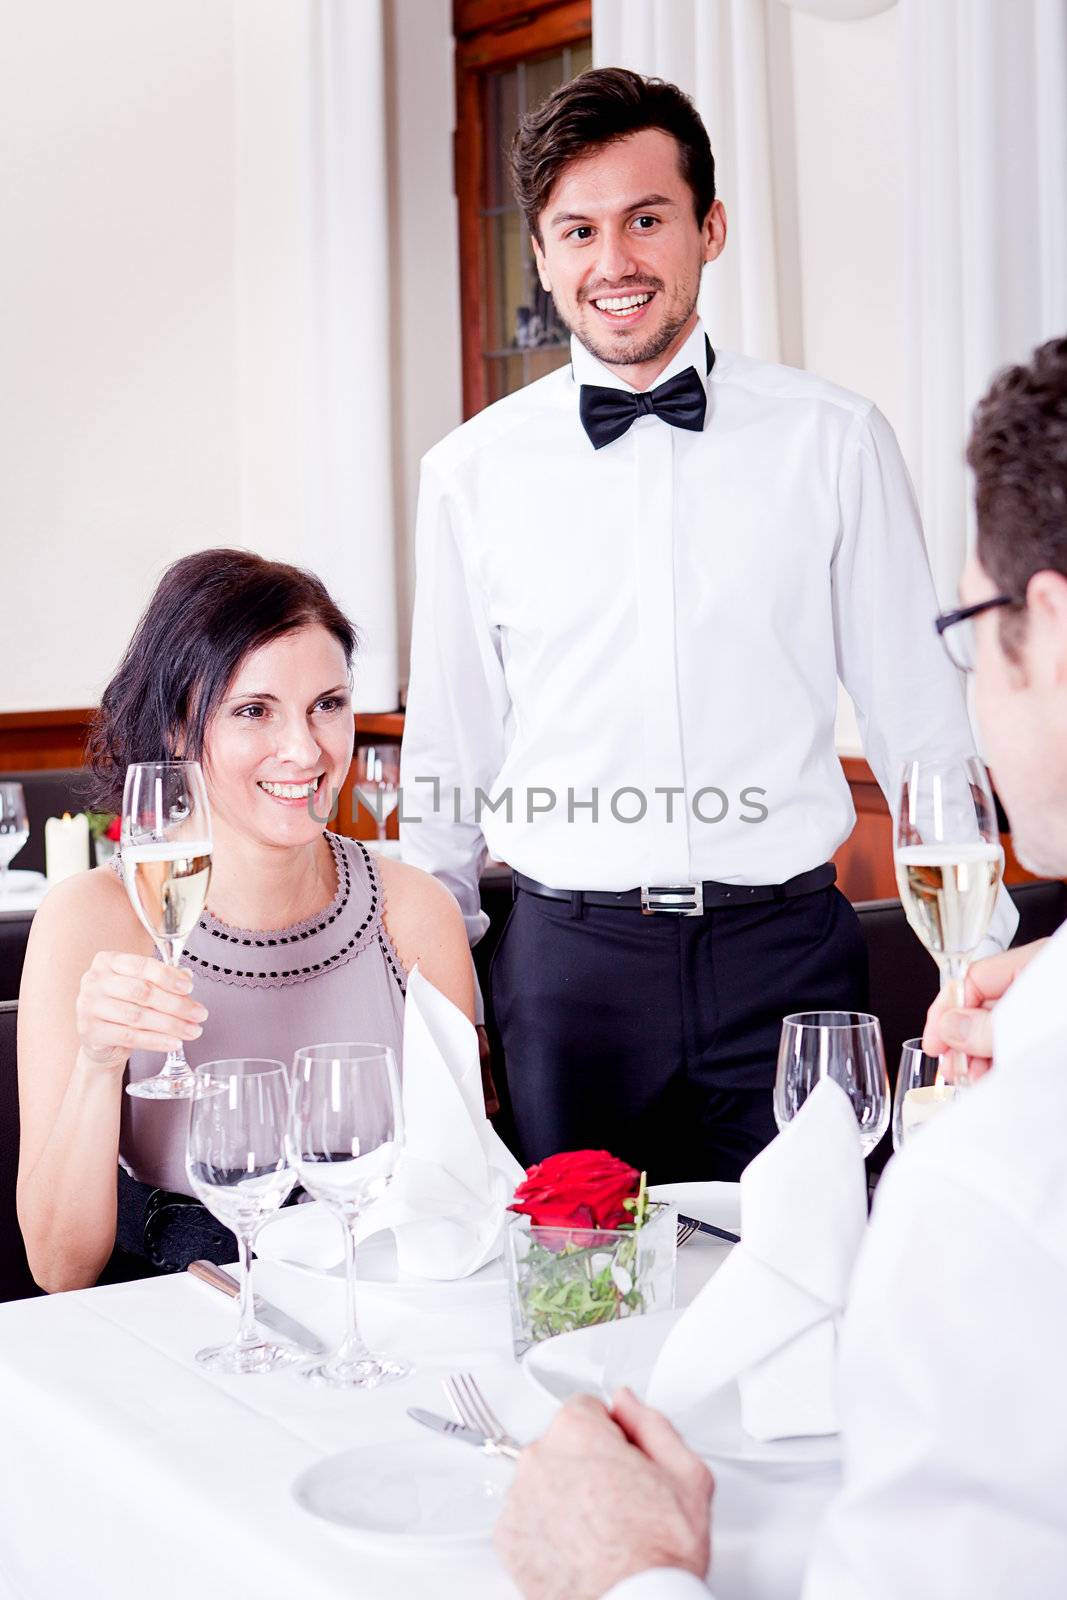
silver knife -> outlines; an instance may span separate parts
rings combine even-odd
[[[327,1346],[319,1337],[286,1313],[258,1295],[253,1294],[253,1307],[256,1320],[299,1348],[303,1348],[313,1355],[326,1354]],[[191,1275],[235,1300],[241,1295],[239,1281],[222,1268],[207,1260],[199,1260],[190,1263],[187,1269]]]
[[[488,1453],[501,1455],[513,1460],[518,1459],[519,1451],[512,1446],[498,1443],[472,1428],[422,1408],[408,1408],[407,1413],[413,1420],[437,1432],[473,1445]]]

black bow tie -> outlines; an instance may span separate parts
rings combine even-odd
[[[579,407],[580,419],[594,448],[598,450],[622,436],[639,416],[653,414],[670,425],[691,431],[703,431],[707,401],[705,386],[692,365],[682,373],[649,391],[642,392],[582,384],[580,390]],[[711,372],[716,357],[706,336],[707,372]]]

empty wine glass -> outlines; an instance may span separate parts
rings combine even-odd
[[[914,1131],[950,1103],[955,1095],[957,1085],[942,1081],[939,1069],[939,1058],[923,1053],[921,1037],[906,1041],[903,1045],[893,1104],[892,1133],[894,1151],[898,1151]]]
[[[24,792],[21,784],[16,782],[0,782],[0,901],[5,897],[8,867],[11,861],[28,840],[29,831]]]
[[[388,819],[397,806],[399,798],[399,747],[395,745],[376,746],[359,744],[355,752],[355,784],[360,800],[375,820],[378,844],[386,841]]]
[[[205,784],[199,762],[136,763],[128,768],[124,789],[121,825],[121,862],[127,892],[136,913],[156,945],[163,963],[175,967],[179,964],[185,941],[200,917],[206,901],[212,861],[212,831]],[[127,1084],[127,1094],[146,1098],[188,1098],[194,1093],[195,1083],[180,1040],[176,1049],[169,1052],[160,1074]]]
[[[288,1163],[285,1146],[288,1088],[286,1069],[279,1061],[247,1058],[212,1062],[196,1068],[187,1142],[186,1168],[191,1187],[204,1206],[238,1237],[241,1291],[238,1332],[231,1343],[198,1351],[196,1361],[214,1371],[228,1373],[258,1373],[304,1360],[307,1352],[267,1339],[256,1322],[251,1287],[250,1251],[261,1225],[276,1213],[292,1190],[296,1178]]]
[[[965,1005],[966,974],[975,952],[987,934],[1003,870],[1003,856],[993,798],[985,765],[976,758],[952,761],[909,761],[903,768],[898,792],[894,855],[898,891],[910,926],[939,966],[954,1007]],[[944,1057],[950,1079],[963,1086],[968,1082],[967,1053],[953,1050]]]
[[[859,1125],[861,1146],[865,1157],[872,1153],[887,1129],[890,1116],[890,1094],[879,1018],[858,1012],[820,1011],[794,1014],[783,1019],[773,1098],[774,1114],[779,1130],[791,1121],[821,1078],[830,1077],[847,1092]]]
[[[296,1051],[290,1096],[287,1144],[290,1162],[304,1188],[336,1216],[344,1231],[347,1298],[346,1334],[337,1352],[306,1371],[306,1377],[338,1387],[365,1389],[408,1374],[410,1368],[399,1362],[370,1352],[359,1333],[356,1306],[355,1235],[360,1215],[383,1193],[391,1181],[403,1139],[403,1119],[399,1081],[393,1051],[379,1044],[345,1043],[307,1047]]]

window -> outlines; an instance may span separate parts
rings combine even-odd
[[[456,0],[454,12],[457,73],[456,184],[459,208],[464,404],[467,416],[568,361],[567,335],[537,277],[527,231],[511,192],[507,169],[507,154],[520,114],[541,101],[556,87],[591,66],[591,0],[521,4],[514,0]]]

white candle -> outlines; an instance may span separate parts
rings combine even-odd
[[[905,1140],[914,1129],[923,1124],[951,1102],[956,1093],[956,1086],[952,1084],[937,1084],[929,1086],[910,1089],[905,1094],[902,1111],[902,1129]]]
[[[45,824],[45,855],[47,880],[52,884],[89,868],[89,826],[87,817],[82,813],[72,817],[65,813],[63,818],[48,818]]]

